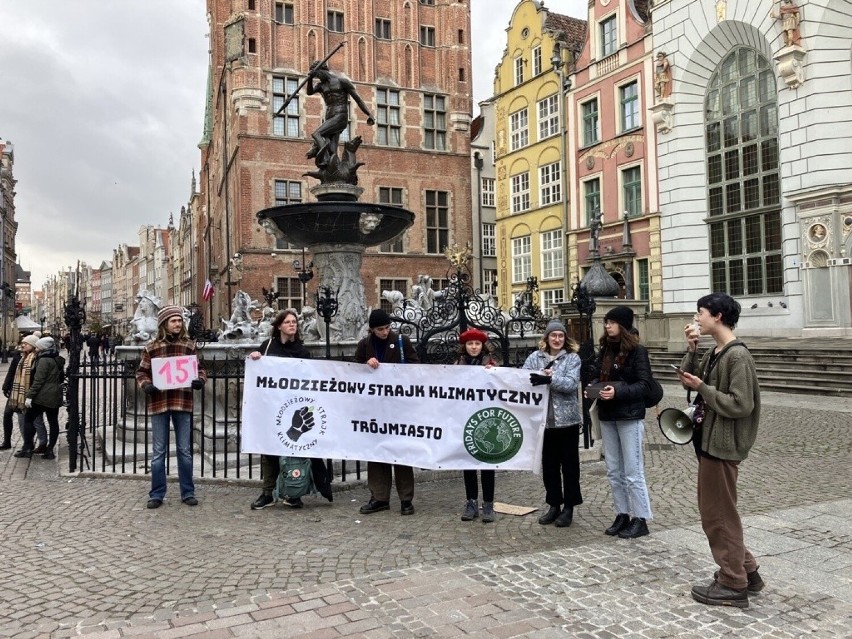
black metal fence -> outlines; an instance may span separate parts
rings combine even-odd
[[[87,362],[81,363],[76,374],[80,423],[76,430],[79,435],[72,465],[82,471],[128,475],[149,474],[152,449],[150,422],[145,394],[139,389],[135,379],[137,362],[110,357],[97,363]],[[208,376],[208,384],[197,394],[193,420],[192,444],[195,458],[194,469],[196,476],[226,479],[260,479],[260,455],[240,453],[242,425],[241,404],[245,360],[236,352],[222,357],[205,357],[204,366]],[[362,462],[327,461],[328,470],[338,480],[361,479]],[[173,460],[169,449],[167,456],[167,473]]]
[[[149,473],[152,444],[146,398],[135,382],[136,353],[125,353],[103,358],[98,362],[80,362],[80,331],[85,315],[74,297],[66,310],[66,321],[72,332],[72,352],[69,358],[68,383],[68,440],[71,451],[70,470],[136,475]],[[534,303],[537,280],[530,278],[525,291],[507,312],[495,306],[491,298],[471,289],[469,272],[458,266],[448,273],[449,286],[437,296],[434,304],[427,308],[404,305],[393,313],[395,329],[410,337],[423,363],[454,363],[458,356],[458,335],[471,326],[489,333],[489,341],[503,366],[521,366],[530,352],[538,346],[536,336],[542,334],[547,321]],[[193,426],[194,473],[203,477],[230,479],[260,479],[260,456],[240,453],[242,428],[241,405],[246,351],[238,347],[212,349],[199,342],[208,383],[196,396]],[[327,460],[328,472],[335,480],[361,479],[362,463]]]

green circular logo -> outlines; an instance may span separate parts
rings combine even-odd
[[[502,463],[514,457],[519,451],[523,443],[523,432],[520,422],[513,414],[501,408],[486,408],[478,411],[470,417],[465,425],[463,433],[465,450],[475,459],[482,462],[496,464]]]

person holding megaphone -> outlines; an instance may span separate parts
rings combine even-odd
[[[652,517],[650,498],[645,479],[643,449],[645,397],[652,385],[652,375],[648,354],[633,326],[634,312],[627,306],[617,306],[608,311],[604,318],[604,333],[600,340],[600,350],[592,370],[593,387],[586,387],[586,396],[591,399],[596,398],[603,442],[607,474],[611,487],[616,518],[605,534],[626,539],[638,538],[649,534],[647,523]],[[601,389],[593,396],[594,388]]]
[[[756,438],[761,408],[760,392],[754,361],[749,351],[733,332],[740,315],[740,303],[724,293],[713,293],[699,299],[694,320],[701,332],[694,331],[688,326],[684,331],[688,347],[678,375],[685,388],[699,392],[695,412],[701,414],[700,419],[693,418],[695,425],[693,441],[698,458],[697,497],[702,526],[709,543],[713,557],[719,568],[710,584],[692,587],[692,597],[700,603],[748,608],[748,592],[757,592],[764,587],[755,558],[745,545],[742,523],[737,508],[737,482],[739,465],[747,456]],[[713,337],[715,346],[698,359],[699,334]]]

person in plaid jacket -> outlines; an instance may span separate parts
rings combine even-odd
[[[196,354],[196,343],[189,339],[184,323],[181,308],[170,304],[158,312],[158,333],[154,340],[146,344],[136,376],[138,385],[148,397],[148,407],[152,425],[153,450],[151,464],[152,485],[146,508],[155,509],[162,505],[167,486],[166,479],[165,456],[169,438],[169,423],[174,424],[181,500],[185,505],[194,506],[199,503],[194,494],[193,469],[193,458],[191,442],[193,403],[193,391],[202,389],[207,379],[205,371],[199,367],[197,378],[192,380],[190,388],[158,389],[152,382],[151,359],[173,357]]]

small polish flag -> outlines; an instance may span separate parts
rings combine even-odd
[[[202,293],[202,298],[204,301],[208,301],[212,299],[215,293],[214,288],[210,280],[207,279],[204,286]]]

